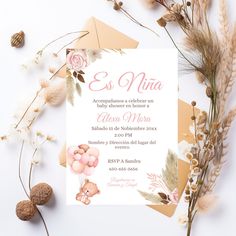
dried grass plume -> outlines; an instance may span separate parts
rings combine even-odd
[[[52,83],[45,89],[44,94],[44,98],[46,103],[52,106],[57,106],[61,104],[65,100],[66,96],[66,81],[62,79],[60,79]]]

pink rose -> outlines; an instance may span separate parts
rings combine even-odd
[[[88,62],[86,52],[83,50],[71,50],[67,56],[67,65],[69,69],[74,69],[72,70],[78,71],[82,70],[88,66]]]

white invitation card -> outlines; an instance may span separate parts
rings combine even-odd
[[[177,108],[178,104],[178,58],[177,51],[172,49],[135,49],[111,50],[67,49],[67,74],[68,88],[67,121],[67,204],[88,205],[160,205],[177,204],[178,198],[177,184],[178,180],[177,158],[178,142],[177,138],[178,126]],[[69,83],[73,81],[74,87]]]

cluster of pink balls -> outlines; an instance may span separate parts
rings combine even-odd
[[[76,174],[83,174],[87,176],[91,176],[94,172],[94,171],[98,164],[99,151],[97,148],[91,147],[90,147],[86,144],[82,144],[78,146],[72,146],[68,148],[67,153],[67,162],[71,168],[72,171]]]

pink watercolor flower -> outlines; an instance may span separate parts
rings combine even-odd
[[[74,69],[72,70],[78,71],[82,70],[88,66],[88,61],[86,53],[84,50],[71,50],[67,56],[67,65],[69,69]]]
[[[171,193],[169,197],[170,197],[171,202],[176,205],[178,204],[178,190],[179,189],[175,188],[172,193]]]

